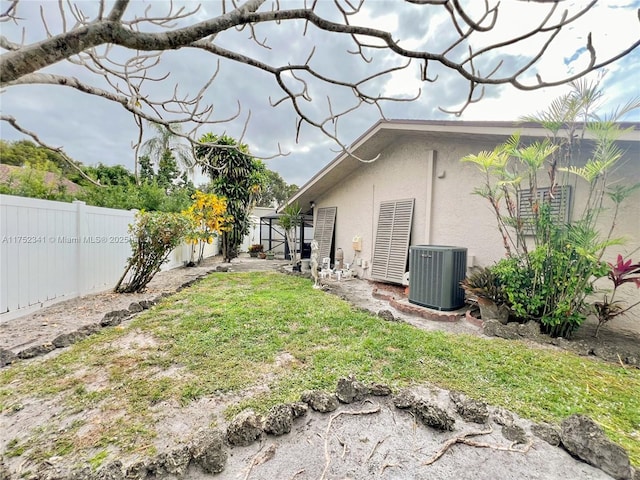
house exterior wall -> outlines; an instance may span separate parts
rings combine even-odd
[[[495,144],[470,140],[432,139],[399,135],[396,141],[383,150],[379,159],[372,163],[363,163],[355,172],[344,178],[315,200],[317,207],[337,207],[335,231],[335,248],[343,248],[346,263],[356,260],[354,269],[360,277],[369,278],[380,201],[416,198],[410,245],[449,245],[468,248],[468,265],[489,265],[504,256],[504,249],[489,202],[472,193],[483,182],[480,173],[474,165],[460,162],[465,155],[495,148]],[[608,260],[614,260],[617,254],[629,255],[640,247],[640,192],[636,192],[625,204],[620,213],[615,235],[630,239],[625,245],[614,247],[607,252]],[[611,179],[623,179],[627,184],[640,182],[640,153],[636,149],[627,151]],[[573,190],[572,218],[579,217],[588,192],[581,180]],[[356,234],[362,237],[362,251],[356,255],[352,247],[352,239]],[[608,232],[609,224],[606,220],[602,225],[601,232]],[[608,220],[612,213],[608,211],[601,216]],[[359,266],[358,257],[363,260],[363,266]]]

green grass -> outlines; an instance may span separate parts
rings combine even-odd
[[[91,438],[78,438],[77,430],[32,432],[30,439],[15,439],[7,453],[40,458],[50,452],[66,455],[67,450],[92,452],[93,463],[104,460],[102,452],[108,445],[129,452],[149,443],[155,436],[155,421],[151,407],[161,401],[173,400],[184,406],[201,397],[224,392],[238,392],[266,382],[270,392],[247,397],[227,410],[227,418],[247,406],[262,411],[279,402],[297,400],[305,389],[335,389],[338,378],[353,373],[361,380],[381,382],[396,388],[430,382],[509,409],[530,420],[558,422],[574,412],[589,415],[602,425],[609,437],[629,450],[634,465],[640,465],[640,371],[563,352],[532,348],[518,342],[423,331],[402,323],[386,322],[355,309],[334,296],[312,289],[308,280],[272,273],[215,274],[141,315],[125,328],[110,328],[67,349],[55,358],[27,365],[19,363],[0,372],[0,408],[8,416],[30,396],[55,399],[69,415],[93,408],[109,414]],[[294,357],[295,361],[279,368],[274,361],[285,351]]]

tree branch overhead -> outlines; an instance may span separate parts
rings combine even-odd
[[[541,59],[551,56],[551,47],[562,41],[561,33],[577,27],[579,21],[595,7],[595,1],[581,8],[569,6],[562,12],[562,2],[517,2],[523,16],[535,8],[539,21],[517,30],[506,28],[518,19],[508,17],[509,7],[496,2],[461,2],[457,0],[407,0],[402,6],[412,15],[429,19],[420,32],[386,29],[382,23],[366,24],[376,13],[375,1],[346,2],[342,0],[315,2],[284,3],[255,0],[194,4],[182,9],[170,2],[158,1],[145,5],[127,0],[117,0],[107,8],[104,2],[61,2],[41,16],[46,36],[30,44],[5,29],[0,37],[0,85],[4,91],[27,84],[64,86],[120,104],[133,115],[138,125],[144,121],[165,125],[183,123],[184,138],[197,139],[196,130],[203,125],[220,123],[240,116],[218,115],[214,104],[222,97],[215,89],[216,73],[202,79],[201,87],[190,94],[179,94],[178,84],[168,96],[158,98],[154,84],[172,82],[171,72],[162,70],[165,52],[191,48],[211,56],[213,62],[229,61],[270,76],[282,95],[270,103],[278,108],[287,103],[297,117],[297,131],[304,125],[319,129],[343,150],[348,151],[337,130],[338,121],[364,105],[375,105],[381,113],[386,102],[406,101],[420,95],[423,89],[401,95],[382,94],[381,85],[417,61],[416,79],[426,84],[442,81],[446,71],[467,82],[467,92],[460,92],[460,105],[454,109],[442,104],[443,111],[460,114],[466,107],[482,98],[484,85],[509,85],[521,90],[533,90],[569,82],[608,65],[633,52],[640,44],[639,37],[600,58],[598,42],[589,30],[582,33],[585,64],[559,78],[539,69]],[[30,29],[36,19],[21,16],[23,2],[13,0],[0,5],[0,23]],[[341,51],[354,63],[330,69],[316,50],[333,42],[350,45]],[[80,79],[42,71],[63,61],[84,67],[87,74]],[[291,35],[289,49],[271,40],[270,35],[281,36],[285,30]],[[332,89],[349,93],[351,100],[345,104],[325,92]],[[441,24],[446,41],[431,40],[429,34]],[[395,37],[412,35],[425,37],[401,41]],[[299,56],[296,43],[310,47]],[[427,67],[438,66],[437,73],[427,74]],[[360,73],[359,79],[344,73]],[[199,65],[198,70],[207,70],[207,65]]]

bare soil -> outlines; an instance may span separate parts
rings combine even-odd
[[[454,432],[439,433],[418,424],[412,414],[394,408],[389,399],[377,398],[356,404],[343,405],[333,414],[310,413],[295,423],[292,433],[279,437],[268,437],[262,442],[246,447],[236,447],[231,450],[226,469],[214,477],[222,479],[315,479],[319,478],[362,479],[413,479],[442,478],[471,479],[603,479],[612,478],[601,471],[575,459],[559,447],[554,447],[530,434],[530,423],[513,415],[514,421],[528,432],[531,444],[526,450],[512,449],[513,444],[502,435],[500,425],[492,423],[492,431],[477,439],[484,447],[458,445],[448,449],[441,459],[428,466],[423,465],[447,440],[465,433],[486,428],[460,421]],[[99,322],[106,312],[128,308],[131,303],[173,293],[185,283],[220,267],[235,271],[280,270],[287,262],[243,258],[237,259],[230,265],[221,263],[219,258],[211,258],[198,267],[176,269],[158,274],[143,294],[115,294],[108,292],[63,302],[23,317],[0,324],[0,347],[18,352],[32,346],[49,342],[59,334],[75,331],[82,326]],[[265,386],[235,395],[225,395],[203,398],[186,406],[164,402],[156,405],[158,434],[153,445],[160,453],[189,442],[195,431],[211,425],[224,428],[223,410],[241,398],[259,393]],[[0,414],[0,452],[5,452],[9,440],[53,421],[61,428],[75,420],[83,420],[88,430],[79,433],[91,436],[91,426],[99,426],[104,412],[84,411],[63,419],[56,402],[31,399],[18,411]],[[419,328],[482,335],[482,327],[463,318],[455,322],[439,322],[408,314],[390,306],[388,301],[373,297],[373,283],[355,279],[347,281],[327,281],[324,289],[374,313],[388,309],[397,320],[405,321]],[[599,341],[640,343],[637,331],[606,326]],[[4,461],[16,478],[35,467],[15,457]],[[153,339],[140,336],[127,339],[118,345],[133,349],[147,347]],[[141,444],[139,452],[122,460],[125,465],[144,457],[145,446]],[[191,468],[185,478],[202,479],[213,477]],[[99,388],[101,380],[100,372],[95,372],[93,383],[86,388]],[[361,410],[370,410],[374,405],[378,410],[370,414],[352,414]],[[446,394],[430,387],[429,394],[436,397]],[[173,376],[182,372],[169,370],[158,374]],[[286,363],[286,355],[280,360]]]

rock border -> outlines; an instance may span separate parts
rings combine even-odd
[[[57,349],[65,348],[86,338],[98,332],[104,328],[116,326],[125,321],[133,318],[143,311],[151,308],[165,298],[181,291],[200,281],[215,272],[228,272],[230,268],[228,265],[219,265],[214,268],[206,271],[180,285],[172,292],[165,292],[150,300],[141,300],[137,302],[132,302],[126,310],[116,310],[107,312],[99,322],[86,325],[74,331],[58,335],[50,342],[28,347],[15,353],[8,349],[0,348],[0,368],[8,366],[20,360],[26,360],[45,355]]]
[[[213,474],[222,472],[234,446],[246,446],[262,440],[268,435],[279,436],[290,433],[295,420],[306,416],[309,409],[322,413],[334,412],[342,404],[371,402],[370,397],[391,397],[392,404],[398,409],[409,411],[423,426],[440,431],[455,431],[457,418],[490,427],[494,424],[501,426],[501,435],[512,443],[511,451],[525,453],[533,442],[533,436],[554,446],[562,448],[575,458],[603,471],[617,480],[636,480],[640,472],[630,465],[628,454],[623,448],[607,439],[602,428],[587,416],[574,414],[565,419],[560,426],[530,423],[530,427],[521,425],[514,414],[505,409],[492,407],[482,402],[471,399],[460,393],[430,387],[436,394],[426,395],[413,389],[403,389],[394,396],[388,386],[374,383],[366,385],[352,375],[339,379],[334,393],[316,390],[302,392],[300,402],[278,404],[271,408],[264,417],[249,409],[240,412],[228,425],[225,431],[217,429],[206,429],[195,432],[193,439],[188,443],[160,453],[148,459],[125,465],[119,460],[114,460],[93,471],[88,464],[72,470],[50,459],[41,465],[27,480],[74,480],[79,479],[102,480],[141,480],[171,476],[183,477],[191,466],[199,469],[204,473]],[[0,480],[12,478],[4,462],[0,458]]]
[[[636,368],[640,368],[640,359],[632,352],[609,348],[605,346],[593,346],[583,340],[570,341],[560,337],[554,338],[540,332],[540,324],[534,321],[530,321],[525,323],[511,322],[503,324],[497,320],[490,319],[483,322],[483,333],[488,336],[501,338],[511,340],[529,340],[539,344],[555,346],[582,356],[594,356],[602,359],[606,361],[618,364],[622,363]]]

